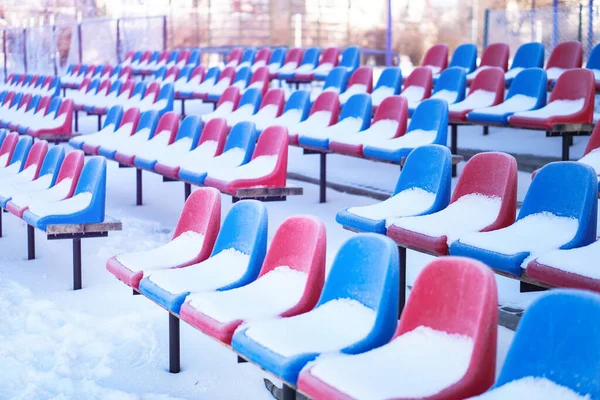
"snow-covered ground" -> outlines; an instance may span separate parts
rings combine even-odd
[[[168,373],[168,325],[166,312],[142,296],[132,296],[131,290],[106,271],[104,262],[117,253],[153,248],[170,240],[183,204],[183,184],[178,182],[163,183],[160,176],[144,172],[144,206],[135,206],[135,169],[119,169],[115,162],[108,162],[107,214],[123,221],[123,231],[111,233],[108,238],[83,240],[83,290],[72,291],[71,241],[47,241],[41,232],[36,232],[36,260],[26,261],[26,224],[7,213],[3,219],[4,237],[0,239],[0,382],[0,399],[143,399],[147,400],[188,399],[271,399],[261,380],[266,374],[249,363],[237,364],[234,353],[185,324],[181,324],[182,348],[182,373]],[[270,238],[284,219],[292,215],[309,214],[321,218],[327,226],[327,260],[329,266],[341,244],[354,235],[335,224],[335,213],[346,207],[373,204],[376,200],[327,190],[328,202],[319,205],[317,185],[290,181],[304,187],[304,196],[290,196],[287,202],[264,203],[268,209]],[[399,174],[399,167],[332,155],[328,160],[329,180],[369,186],[388,193],[392,191]],[[500,303],[526,306],[538,293],[519,294],[518,282],[498,277]],[[313,156],[302,156],[298,148],[290,150],[290,170],[318,177],[318,159]],[[407,278],[409,286],[431,257],[409,251]],[[514,332],[499,327],[498,366],[502,365]],[[530,181],[530,174],[519,173],[519,198],[521,202]],[[97,119],[80,116],[82,131],[92,132]],[[222,216],[231,208],[231,197],[223,196]],[[482,142],[495,138],[496,128],[486,137],[476,137]],[[585,145],[585,138],[575,138],[575,149]],[[536,140],[553,142],[540,133],[535,133]],[[463,143],[476,134],[461,134]],[[502,144],[509,147],[509,139],[504,139]],[[561,146],[556,140],[556,153]]]

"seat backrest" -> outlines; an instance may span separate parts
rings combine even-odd
[[[328,64],[332,64],[334,67],[337,66],[340,53],[339,49],[336,47],[330,47],[325,49],[321,56],[319,61],[319,65]]]
[[[350,71],[354,71],[359,67],[360,61],[360,46],[349,46],[342,52],[340,61],[338,65],[346,68]]]
[[[476,376],[471,395],[475,395],[488,389],[493,383],[495,377],[498,313],[498,301],[497,288],[494,273],[483,264],[475,260],[458,257],[442,257],[434,260],[423,269],[416,279],[399,322],[395,337],[407,333],[421,326],[448,333],[470,337],[473,341],[473,349],[468,369],[465,376]]]
[[[371,94],[373,87],[373,71],[371,67],[365,66],[356,69],[352,74],[348,82],[347,87],[350,87],[355,84],[361,84],[366,86],[366,92]]]
[[[339,122],[349,117],[362,119],[362,123],[360,129],[361,131],[366,129],[370,126],[372,117],[372,107],[371,96],[366,93],[359,93],[351,96],[342,107],[339,117]]]
[[[71,179],[70,188],[66,198],[70,198],[73,194],[76,186],[78,182],[85,160],[83,151],[79,150],[75,150],[67,154],[64,159],[61,165],[56,179],[54,185],[57,185],[66,179]]]
[[[228,54],[226,65],[231,65],[229,64],[236,63],[232,65],[234,66],[238,65],[241,61],[242,55],[242,49],[240,48],[233,48],[229,55]]]
[[[405,89],[411,86],[417,86],[425,88],[424,98],[428,98],[431,94],[433,78],[431,69],[424,67],[416,67],[404,82],[404,89]]]
[[[167,70],[166,66],[163,66],[159,68],[154,72],[154,79],[157,80],[164,80],[164,79],[166,76]]]
[[[253,153],[252,160],[260,156],[265,156],[274,155],[287,157],[288,136],[286,128],[279,126],[268,126],[259,137]]]
[[[316,67],[319,61],[320,50],[316,47],[312,47],[305,50],[303,55],[302,60],[300,65],[312,65]]]
[[[217,82],[220,78],[221,70],[217,67],[210,67],[206,72],[206,73],[201,81],[204,82],[214,80],[214,82]]]
[[[168,143],[171,144],[174,140],[178,130],[179,126],[179,114],[175,112],[168,112],[160,117],[155,133],[150,137],[153,138],[161,134],[165,135],[169,135]]]
[[[130,107],[124,112],[120,121],[119,128],[127,124],[131,123],[132,125],[131,134],[133,134],[137,129],[140,122],[140,110],[134,107]]]
[[[100,156],[96,156],[89,159],[84,165],[76,187],[74,195],[82,193],[90,193],[92,196],[90,204],[86,209],[86,223],[102,222],[105,218],[106,188],[106,159]]]
[[[293,109],[300,110],[302,115],[300,121],[304,121],[308,116],[311,110],[310,93],[307,91],[299,90],[292,93],[289,98],[285,105],[283,112],[284,115],[288,111]]]
[[[97,91],[98,94],[103,93],[109,93],[111,88],[111,81],[107,79],[106,80],[100,81]]]
[[[112,70],[109,76],[109,78],[114,78],[112,77],[118,78],[120,75],[123,69],[123,67],[119,65],[116,65]]]
[[[51,99],[47,106],[45,115],[54,116],[55,116],[57,111],[60,109],[62,102],[62,98],[58,97],[53,97],[55,98],[51,98]]]
[[[252,64],[254,61],[256,54],[256,50],[253,48],[247,48],[243,53],[240,64],[243,63],[247,63]]]
[[[143,98],[150,98],[154,97],[154,100],[156,100],[159,92],[161,88],[159,83],[155,82],[151,82],[146,88]]]
[[[485,152],[483,153],[478,153],[467,161],[459,178],[450,202],[452,203],[463,196],[469,194],[476,193],[491,197],[500,197],[501,201],[501,206],[498,219],[484,230],[496,229],[510,225],[515,221],[517,197],[517,164],[515,158],[509,154],[497,152]]]
[[[131,94],[130,98],[135,96],[139,94],[139,95],[143,96],[145,94],[146,90],[146,84],[143,82],[137,82],[134,87],[132,94]]]
[[[122,95],[126,94],[127,98],[131,97],[132,93],[134,92],[135,86],[133,80],[128,79],[123,82],[122,81],[121,87],[118,95]]]
[[[195,115],[189,115],[184,118],[181,122],[175,138],[175,142],[186,137],[191,139],[190,149],[195,148],[201,136],[202,129],[202,125],[200,117]]]
[[[413,113],[407,129],[407,133],[417,130],[430,131],[437,131],[436,137],[433,143],[442,145],[447,143],[448,108],[448,105],[446,101],[438,99],[426,99],[418,104]]]
[[[271,49],[267,47],[263,47],[256,52],[253,63],[255,64],[261,61],[266,65],[269,60],[271,56]]]
[[[498,67],[489,67],[479,72],[475,77],[470,85],[468,95],[469,95],[478,90],[482,90],[495,93],[495,98],[492,105],[501,104],[504,100],[505,81],[504,74],[504,70]]]
[[[115,105],[109,109],[107,114],[103,123],[103,129],[113,125],[116,130],[120,123],[123,116],[123,108],[119,105]]]
[[[173,81],[177,80],[177,79],[179,76],[179,68],[176,66],[171,66],[167,71],[165,75],[165,79],[171,77],[171,76],[173,77]]]
[[[586,66],[587,69],[593,69],[600,70],[600,44],[595,45],[589,54]]]
[[[10,106],[13,104],[13,100],[15,96],[15,92],[9,91],[11,92],[6,93],[4,97],[2,105]]]
[[[190,53],[189,57],[187,61],[187,65],[190,66],[194,67],[200,65],[201,51],[200,49],[193,49]]]
[[[560,75],[552,92],[549,101],[550,102],[557,100],[575,100],[583,98],[585,101],[584,108],[588,107],[588,105],[593,104],[595,92],[595,78],[593,72],[589,70],[576,68],[576,69],[569,70]]]
[[[252,72],[251,78],[248,84],[248,87],[258,87],[261,91],[261,95],[264,95],[268,89],[270,80],[270,75],[268,67],[264,66],[259,68],[253,73]]]
[[[372,125],[381,120],[393,120],[398,122],[398,126],[396,132],[392,137],[397,137],[402,135],[406,132],[408,116],[408,103],[405,97],[397,96],[391,96],[384,99],[378,107],[373,118]]]
[[[182,50],[178,52],[180,53],[179,54],[177,59],[177,63],[179,63],[183,61],[184,65],[187,63],[190,57],[191,52],[188,50]]]
[[[534,108],[535,110],[546,105],[547,89],[547,75],[544,69],[535,67],[537,68],[528,68],[518,73],[513,80],[507,94],[506,99],[509,99],[518,94],[538,99]]]
[[[245,164],[251,160],[257,141],[258,135],[254,123],[247,121],[237,123],[233,126],[227,138],[223,152],[225,152],[233,148],[239,148],[245,150],[245,155],[241,164]]]
[[[157,100],[157,101],[160,100],[164,99],[168,101],[167,102],[165,109],[168,110],[172,110],[173,108],[174,96],[174,87],[173,83],[169,83],[164,85],[163,85],[158,95]]]
[[[132,70],[130,66],[126,66],[124,67],[123,67],[119,75],[119,78],[122,79],[130,79],[132,72]]]
[[[304,54],[304,50],[301,48],[292,48],[287,51],[283,64],[284,65],[288,63],[296,63],[298,66],[302,62]]]
[[[30,136],[24,135],[26,136],[21,136],[18,140],[16,144],[8,165],[18,162],[20,163],[19,171],[21,171],[23,167],[25,162],[33,143],[33,138]]]
[[[594,150],[600,147],[600,121],[595,125],[584,152],[584,156],[585,155]]]
[[[18,108],[20,108],[24,107],[24,109],[27,109],[32,97],[32,94],[28,93],[23,95],[19,104],[18,103]]]
[[[65,99],[61,104],[54,117],[55,118],[64,114],[68,115],[67,116],[65,123],[70,125],[74,106],[73,100],[71,99]]]
[[[497,382],[494,386],[498,387],[515,380],[528,377],[545,378],[589,398],[599,398],[600,392],[597,376],[600,369],[600,361],[597,355],[600,350],[600,298],[598,294],[581,290],[558,289],[546,292],[529,306],[520,321]]]
[[[260,106],[260,110],[268,105],[274,105],[277,109],[276,116],[281,115],[285,104],[285,94],[283,89],[277,88],[272,88],[274,89],[269,89],[263,97]]]
[[[222,104],[229,102],[233,104],[232,110],[235,110],[238,106],[240,102],[241,96],[239,88],[231,86],[226,89],[222,94],[219,99],[216,106],[217,110]]]
[[[50,185],[54,185],[56,179],[60,170],[63,161],[65,157],[65,151],[64,147],[60,146],[52,146],[47,152],[44,158],[38,173],[37,176],[41,177],[47,175],[52,174],[52,180]]]
[[[326,91],[324,91],[317,97],[312,106],[310,113],[310,115],[320,111],[327,111],[331,113],[330,125],[334,123],[338,120],[340,106],[338,93]]]
[[[225,80],[229,80],[231,84],[233,82],[235,77],[236,77],[236,72],[235,67],[227,67],[221,72],[219,77],[219,81]],[[244,73],[245,75],[249,69],[244,69],[243,67]],[[208,77],[204,79],[207,81]]]
[[[248,105],[252,106],[252,114],[256,113],[259,108],[261,101],[261,90],[256,88],[252,88],[247,90],[243,93],[241,97],[238,105],[238,109]]]
[[[153,110],[149,110],[141,113],[140,115],[139,122],[137,126],[137,129],[134,134],[136,134],[141,131],[147,128],[149,129],[148,138],[149,139],[153,137],[157,130],[159,120],[159,116],[157,111]]]
[[[382,72],[375,86],[374,90],[375,90],[381,87],[389,87],[394,89],[394,94],[399,94],[401,90],[402,84],[402,73],[399,67],[386,67]]]
[[[201,130],[201,135],[199,140],[198,145],[211,140],[217,142],[217,147],[215,151],[215,155],[218,155],[222,153],[226,143],[228,136],[229,130],[227,125],[227,121],[221,118],[214,118],[207,122],[205,126]]]
[[[308,274],[308,278],[304,293],[298,308],[309,309],[316,305],[324,282],[326,254],[326,232],[325,225],[317,218],[310,216],[293,216],[283,221],[276,231],[269,247],[259,276],[262,276],[280,266],[286,266],[293,270],[304,272]]]
[[[140,61],[141,57],[142,57],[143,53],[142,51],[138,51],[133,54],[132,62],[135,61]]]
[[[517,50],[512,61],[511,68],[543,68],[544,62],[544,54],[545,52],[543,44],[538,42],[529,42],[521,45]]]
[[[90,81],[88,86],[87,87],[84,91],[84,93],[90,94],[94,94],[97,93],[100,85],[100,80],[98,79],[94,79]],[[80,90],[83,86],[83,82],[82,85],[80,86]]]
[[[207,71],[205,67],[201,65],[193,66],[193,67],[188,64],[188,68],[192,68],[191,72],[188,76],[188,82],[196,77],[199,77],[197,81],[201,82],[204,80],[207,73]],[[216,68],[217,73],[219,72],[218,68]]]
[[[34,95],[36,96],[32,96],[31,100],[28,105],[26,109],[26,111],[33,110],[37,110],[37,107],[42,97],[41,95]]]
[[[484,49],[481,59],[480,66],[493,66],[501,68],[505,71],[508,69],[509,51],[509,47],[507,43],[498,42],[490,44]]]
[[[597,203],[598,187],[596,174],[591,167],[582,163],[572,162],[553,162],[541,168],[534,177],[525,197],[517,219],[522,219],[528,215],[543,212],[548,212],[563,217],[568,217],[577,219],[579,223],[576,235],[571,242],[562,247],[569,248],[574,245],[583,246],[591,243],[596,240]]]
[[[20,93],[15,94],[10,104],[10,107],[16,109],[19,105],[23,97],[23,93],[22,92],[18,92]]]
[[[123,83],[124,82],[119,81],[115,81],[115,82],[110,84],[110,91],[107,93],[117,95],[120,93]],[[110,82],[110,80],[107,81]]]
[[[11,160],[17,144],[18,140],[18,133],[14,132],[9,132],[4,139],[0,148],[0,156],[6,155],[6,163],[5,165],[9,165],[9,161]],[[4,165],[0,165],[2,168]]]
[[[434,93],[444,90],[458,93],[456,100],[456,102],[464,101],[466,89],[466,71],[460,67],[450,67],[441,72],[435,84],[433,92]]]
[[[581,43],[578,41],[566,41],[558,44],[552,51],[549,57],[546,65],[546,69],[553,68],[553,67],[565,69],[577,68],[581,68],[583,57],[583,51]]]
[[[462,67],[468,73],[472,72],[476,68],[477,54],[477,48],[475,44],[469,43],[465,43],[467,44],[462,44],[457,47],[454,52],[449,65],[451,67],[457,66],[458,67]]]
[[[217,189],[209,187],[201,187],[191,193],[185,203],[177,224],[173,237],[173,239],[188,231],[193,231],[204,235],[204,241],[214,243],[220,227],[221,205],[221,198],[220,193]]]
[[[337,88],[339,93],[341,93],[345,91],[347,87],[348,78],[350,74],[346,68],[342,67],[336,67],[331,70],[327,75],[324,84],[323,89],[324,91],[331,88]]]
[[[274,49],[273,50],[267,64],[270,65],[274,64],[277,65],[282,65],[286,56],[286,48],[284,47],[278,47]]]
[[[52,98],[48,96],[42,96],[39,101],[36,108],[36,113],[44,110],[44,115],[51,102],[54,98]],[[60,101],[59,97],[57,101]]]
[[[448,65],[448,54],[449,52],[447,44],[436,44],[429,48],[423,57],[420,66],[434,66],[440,68],[440,72],[446,69]]]
[[[178,78],[178,80],[185,79],[185,81],[188,81],[190,78],[191,73],[194,67],[190,66],[184,66],[179,73]]]
[[[247,87],[249,82],[252,75],[252,73],[250,67],[241,67],[237,72],[233,81],[233,83],[237,83],[239,82],[243,83],[242,87],[244,88]],[[223,77],[223,74],[220,76]]]

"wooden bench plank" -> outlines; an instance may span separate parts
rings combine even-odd
[[[60,224],[48,225],[46,228],[46,232],[48,236],[55,235],[70,235],[85,234],[102,233],[112,231],[122,231],[122,222],[109,216],[106,216],[104,221],[100,223],[80,224]]]

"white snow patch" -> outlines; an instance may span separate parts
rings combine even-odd
[[[591,260],[596,260],[600,254],[600,242],[597,241],[589,245],[578,248],[563,250],[556,250],[540,255],[537,259],[538,262],[564,271],[595,279],[600,279],[600,268]]]
[[[354,133],[350,132],[344,135],[337,135],[330,140],[340,143],[357,145],[360,144],[366,144],[379,141],[392,139],[396,133],[398,128],[399,122],[395,120],[379,120],[374,123],[366,130]]]
[[[413,85],[406,88],[402,91],[400,95],[405,98],[406,98],[408,103],[409,107],[423,100],[425,92],[425,88],[420,86]]]
[[[180,165],[181,161],[187,157],[192,152],[190,151],[192,139],[188,137],[177,140],[171,145],[164,149],[163,153],[158,156],[157,161],[160,164],[170,167],[176,167]],[[195,153],[193,154],[203,157],[213,157],[217,149],[218,142],[214,140],[207,140],[199,145],[194,149]]]
[[[505,73],[505,80],[512,79],[514,79],[520,72],[524,70],[525,69],[520,67],[516,67],[511,69]]]
[[[554,67],[546,70],[547,76],[548,81],[557,80],[566,70],[567,69],[557,68],[559,67]]]
[[[517,94],[506,100],[504,102],[494,106],[477,110],[478,113],[485,114],[496,115],[500,115],[522,111],[530,110],[537,104],[537,99],[533,97],[520,94]]]
[[[234,105],[233,102],[227,101],[228,102],[224,102],[217,108],[213,112],[206,114],[201,117],[203,122],[205,123],[213,119],[217,118],[221,118],[230,114],[233,110]]]
[[[354,84],[347,88],[347,90],[339,95],[339,100],[341,104],[345,104],[347,101],[351,96],[356,94],[367,93],[367,85],[363,84]]]
[[[355,133],[359,131],[363,122],[363,118],[351,117],[347,117],[335,124],[330,126],[319,129],[312,130],[301,135],[301,136],[311,138],[321,139],[330,138],[330,139],[335,138],[339,136],[346,136],[350,134]]]
[[[471,399],[487,400],[522,399],[533,400],[545,400],[549,399],[556,400],[590,400],[592,396],[588,395],[583,396],[573,391],[569,388],[559,385],[545,378],[539,377],[526,377],[506,383],[498,388],[493,389],[483,394]]]
[[[597,148],[591,151],[579,160],[577,161],[583,163],[590,166],[595,170],[597,174],[600,174],[600,148]]]
[[[321,129],[328,126],[331,119],[331,112],[327,111],[317,111],[311,115],[304,121],[301,122],[296,125],[288,126],[288,131],[290,135],[296,134],[301,135],[312,131],[317,129]]]
[[[227,182],[242,179],[254,179],[266,176],[273,172],[276,166],[278,158],[278,155],[267,155],[256,157],[246,164],[237,167],[233,167],[228,169],[222,168],[219,169],[215,168],[208,172],[208,175],[212,178]]]
[[[229,169],[240,165],[244,159],[245,155],[245,149],[236,147],[228,150],[217,156],[209,155],[207,149],[199,147],[188,154],[182,162],[181,165],[181,170],[184,170],[197,173],[209,172],[215,170]]]
[[[578,112],[584,107],[585,99],[581,98],[576,100],[556,100],[549,103],[544,107],[537,110],[515,113],[515,116],[543,119],[550,117],[568,115]]]
[[[458,92],[454,91],[450,91],[445,89],[443,89],[434,93],[430,98],[434,99],[438,99],[446,101],[449,105],[455,103],[458,97]]]
[[[92,193],[86,192],[82,192],[68,199],[54,202],[35,202],[30,205],[29,211],[41,217],[52,215],[67,215],[76,213],[84,210],[90,206],[92,199]]]
[[[482,90],[476,90],[467,96],[463,101],[449,105],[449,111],[461,111],[470,110],[488,107],[492,105],[497,95],[493,92]]]
[[[441,69],[439,66],[431,65],[423,65],[423,67],[430,69],[432,71],[432,75],[438,75],[436,74],[440,73]]]
[[[414,148],[433,143],[437,135],[437,131],[426,131],[418,129],[407,132],[405,135],[393,139],[385,140],[369,141],[368,146],[370,147],[393,150],[396,150],[404,148]]]
[[[30,182],[19,183],[15,182],[9,183],[0,182],[0,196],[7,198],[11,198],[16,195],[20,195],[28,193],[32,193],[48,189],[48,188],[52,181],[53,175],[51,174],[46,174]]]
[[[492,68],[489,66],[481,66],[466,76],[468,80],[472,80],[481,72],[486,69]]]
[[[372,105],[375,106],[379,106],[384,99],[388,97],[390,97],[394,95],[394,88],[390,87],[382,86],[380,86],[373,91],[371,95]]]
[[[435,194],[417,187],[414,187],[404,190],[386,200],[379,203],[367,206],[357,207],[352,207],[347,210],[350,213],[365,218],[373,220],[390,219],[419,214],[431,208],[435,200]]]
[[[32,204],[42,202],[51,202],[63,200],[68,194],[70,190],[72,182],[72,178],[65,178],[57,184],[47,189],[34,192],[22,193],[16,194],[12,197],[11,202],[21,207],[32,205]]]
[[[18,173],[22,163],[21,161],[16,161],[5,167],[0,168],[0,178],[4,178],[8,177],[12,175],[16,175]]]

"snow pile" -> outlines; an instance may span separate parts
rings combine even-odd
[[[342,298],[326,302],[310,312],[293,317],[263,321],[250,324],[246,334],[249,338],[272,351],[285,357],[290,357],[308,353],[321,353],[339,351],[364,339],[372,331],[376,316],[375,311],[352,299]]]
[[[90,206],[92,199],[92,193],[87,192],[83,192],[76,195],[71,198],[55,202],[35,202],[30,205],[29,211],[38,216],[43,217],[51,215],[68,215],[83,211]]]
[[[153,103],[146,109],[142,108],[141,106],[140,111],[154,110],[159,111],[160,111],[166,108],[168,104],[168,100],[166,99],[161,99]]]
[[[495,221],[499,214],[501,206],[501,197],[490,197],[477,193],[472,193],[461,197],[446,208],[436,213],[422,216],[410,217],[406,217],[388,221],[388,225],[394,225],[400,228],[432,237],[439,237],[446,236],[448,245],[466,234],[479,231],[490,225]]]
[[[15,182],[6,182],[4,181],[0,182],[0,196],[7,198],[15,197],[13,196],[17,195],[22,195],[28,193],[32,193],[47,190],[51,183],[53,178],[53,174],[46,174],[30,182],[19,183]]]
[[[520,67],[516,67],[511,69],[505,73],[505,80],[514,79],[520,72],[524,70],[525,69]]]
[[[236,147],[228,150],[217,156],[213,157],[206,153],[200,148],[198,148],[188,154],[182,162],[181,165],[181,170],[184,170],[196,173],[206,173],[215,170],[229,169],[240,165],[243,161],[246,153],[245,149]]]
[[[257,113],[247,118],[247,120],[253,122],[258,126],[259,124],[263,126],[267,125],[271,121],[277,118],[278,106],[274,104],[268,104],[263,107],[259,109]]]
[[[234,82],[231,86],[238,88],[243,94],[244,90],[242,89],[245,89],[247,85],[247,81],[242,79]]]
[[[221,118],[228,115],[232,112],[234,107],[234,103],[230,101],[228,101],[221,104],[211,113],[206,114],[201,117],[203,122],[206,123],[212,119],[219,118]]]
[[[117,126],[113,123],[106,126],[99,131],[95,133],[84,135],[78,136],[71,139],[70,142],[75,143],[81,143],[83,142],[93,144],[99,143],[106,135],[114,133]]]
[[[242,320],[246,321],[267,319],[275,317],[293,307],[299,302],[303,294],[308,277],[307,273],[294,270],[287,266],[279,266],[259,278],[251,284],[238,288],[226,291],[192,295],[188,296],[188,302],[191,307],[221,323],[225,323],[237,320]]]
[[[312,72],[316,74],[324,75],[326,74],[334,68],[332,67],[334,67],[332,63],[323,63],[316,67]]]
[[[218,81],[215,85],[207,89],[207,93],[210,95],[221,95],[230,85],[231,87],[231,78],[223,78]]]
[[[296,125],[288,126],[288,131],[290,135],[296,134],[300,135],[311,132],[318,129],[321,129],[328,126],[330,122],[332,113],[329,111],[317,111],[311,115],[304,121],[301,122]]]
[[[61,126],[65,123],[67,114],[65,111],[64,113],[55,118],[48,116],[44,117],[41,121],[37,122],[33,125],[29,125],[29,128],[34,130],[49,129],[57,128]]]
[[[20,170],[22,163],[21,161],[16,161],[5,167],[1,167],[0,170],[0,178],[4,178],[3,179],[12,175],[15,175],[21,171],[18,170]]]
[[[302,117],[302,111],[298,109],[290,109],[277,118],[270,119],[264,118],[258,118],[254,119],[256,126],[257,130],[261,131],[265,130],[269,126],[282,126],[288,128],[295,125],[299,124]]]
[[[576,274],[594,279],[600,279],[600,269],[595,263],[590,261],[597,259],[600,254],[600,242],[597,241],[589,245],[579,248],[564,250],[556,250],[543,254],[536,259],[541,264],[547,265],[560,270],[571,273]]]
[[[430,69],[432,73],[432,75],[436,75],[440,73],[441,69],[439,66],[431,65],[423,65],[423,67]]]
[[[598,148],[595,149],[591,151],[579,160],[577,161],[583,163],[590,166],[595,170],[597,174],[600,174],[600,149]]]
[[[143,144],[144,145],[136,148],[137,149],[132,149],[134,155],[135,153],[136,158],[148,160],[157,160],[158,157],[165,152],[167,147],[169,146],[169,142],[171,137],[171,132],[165,130]]]
[[[9,161],[9,153],[5,153],[1,155],[0,156],[0,166],[5,167],[6,167]]]
[[[394,88],[385,86],[380,86],[373,91],[371,95],[372,103],[373,106],[379,106],[381,103],[385,98],[393,96],[395,93]]]
[[[12,184],[16,184],[28,182],[32,180],[35,176],[37,168],[37,164],[31,164],[20,172],[16,174],[9,176],[3,176],[0,185],[0,192],[1,194],[1,189],[7,185]]]
[[[122,135],[114,135],[108,136],[103,140],[101,144],[101,148],[109,151],[113,151],[120,150],[120,148],[127,148],[131,142],[131,146],[139,146],[148,141],[148,139],[150,132],[150,128],[143,128],[131,135],[124,130]]]
[[[319,129],[312,130],[301,135],[301,136],[311,138],[319,139],[334,138],[338,136],[345,136],[359,131],[363,122],[363,118],[353,117],[347,117],[333,125]]]
[[[531,377],[527,377],[512,381],[471,399],[486,400],[521,399],[534,400],[545,400],[549,399],[556,400],[591,400],[590,395],[581,395],[566,387],[557,384],[545,378]]]
[[[420,86],[413,85],[406,88],[401,92],[401,96],[407,99],[409,107],[410,107],[424,99],[425,92],[425,88]]]
[[[253,65],[252,63],[251,69],[251,73],[252,71],[253,73],[258,69],[266,65],[266,64],[265,60],[257,60],[259,61],[255,61]]]
[[[140,135],[141,131],[131,136],[123,138],[123,140],[118,140],[116,150],[123,155],[139,155],[142,150],[146,147],[146,145],[153,141],[151,148],[155,146],[167,146],[171,131],[165,130],[155,134],[152,138],[148,139],[148,135]]]
[[[234,111],[225,117],[227,121],[228,126],[232,126],[240,122],[250,120],[250,119],[254,113],[255,108],[255,104],[246,104],[240,107],[239,107]]]
[[[36,202],[53,202],[62,200],[67,197],[71,189],[72,182],[72,178],[66,178],[48,189],[34,192],[16,194],[12,197],[11,202],[21,207],[27,206]]]
[[[386,345],[358,355],[345,355],[325,356],[317,359],[311,370],[311,375],[355,399],[422,398],[432,396],[460,381],[468,370],[474,346],[473,339],[467,336],[447,333],[423,326],[419,327],[396,338]]]
[[[555,116],[561,116],[573,114],[580,111],[583,107],[586,100],[582,98],[575,100],[556,100],[549,103],[544,107],[537,110],[515,113],[515,116],[531,118],[543,119]]]
[[[370,147],[391,150],[397,150],[405,148],[414,148],[425,145],[432,144],[437,136],[437,131],[426,131],[418,129],[407,132],[405,135],[393,139],[385,140],[369,141],[368,146]]]
[[[118,137],[126,137],[130,136],[133,128],[133,123],[126,123],[114,131],[114,124],[108,127],[95,134],[83,136],[79,136],[81,137],[83,142],[93,145],[101,145],[115,137],[114,135],[118,135]]]
[[[375,122],[366,130],[359,132],[337,135],[329,140],[340,143],[356,145],[363,144],[385,140],[392,139],[395,135],[398,129],[399,122],[395,120],[384,120],[379,120]]]
[[[366,93],[367,91],[367,85],[363,84],[354,84],[347,88],[347,90],[339,95],[339,100],[341,104],[345,104],[350,97],[355,94]]]
[[[430,98],[434,99],[438,99],[446,101],[449,104],[455,103],[458,97],[458,92],[454,91],[450,91],[445,89],[443,89],[434,93]]]
[[[567,70],[565,69],[564,69],[556,67],[553,67],[546,70],[547,76],[548,81],[556,80]]]
[[[302,64],[294,70],[286,71],[285,72],[289,73],[293,72],[295,74],[302,74],[309,73],[314,71],[315,67],[313,64]],[[285,71],[280,71],[280,73]]]
[[[189,292],[194,293],[199,293],[213,291],[238,281],[243,277],[248,268],[250,256],[239,251],[234,248],[228,248],[200,263],[191,265],[187,267],[152,272],[149,276],[149,280],[167,292],[174,294]]]
[[[197,87],[200,85],[200,81],[201,77],[200,75],[197,75],[192,78],[188,80],[187,78],[181,78],[174,83],[174,90],[176,91],[183,92],[187,92],[192,91]]]
[[[579,224],[577,219],[557,216],[547,212],[542,212],[531,214],[517,221],[511,226],[493,231],[473,233],[460,238],[460,242],[467,245],[506,255],[512,255],[525,252],[530,254],[521,265],[525,268],[528,262],[538,255],[558,248],[572,240],[577,232]]]
[[[246,164],[240,166],[227,169],[225,168],[213,168],[207,173],[210,177],[221,181],[228,182],[241,179],[255,179],[265,177],[274,172],[278,159],[278,155],[265,155],[254,158]]]
[[[186,231],[162,246],[150,250],[121,254],[116,256],[116,260],[132,272],[157,270],[169,268],[181,265],[189,262],[198,256],[203,245],[204,235],[193,231]]]
[[[208,140],[200,144],[194,149],[190,151],[192,139],[188,137],[186,138],[181,138],[166,148],[162,154],[158,156],[157,161],[160,164],[169,167],[176,167],[180,166],[181,161],[185,159],[190,155],[193,150],[194,156],[202,158],[212,158],[215,154],[218,144],[217,140]]]
[[[486,69],[492,68],[489,66],[481,66],[466,76],[468,80],[472,80],[481,72]]]
[[[434,193],[429,192],[417,187],[414,187],[404,190],[384,201],[373,205],[360,207],[352,207],[347,210],[349,213],[372,220],[390,219],[419,214],[424,212],[432,207],[436,197]]]
[[[457,111],[457,112],[470,110],[483,108],[491,106],[494,102],[496,95],[494,92],[479,89],[469,94],[463,101],[449,105],[449,111]]]
[[[243,68],[248,67],[252,66],[251,65],[249,61],[244,61],[237,65],[235,69],[238,71]]]
[[[509,114],[521,111],[531,110],[537,104],[537,99],[533,97],[520,94],[517,94],[499,104],[495,106],[490,107],[477,110],[477,113],[493,115],[500,115]]]
[[[270,71],[271,73],[275,72],[280,73],[288,73],[292,72],[298,68],[298,63],[296,62],[288,62],[276,70],[275,71],[271,71],[271,66],[269,66]]]

